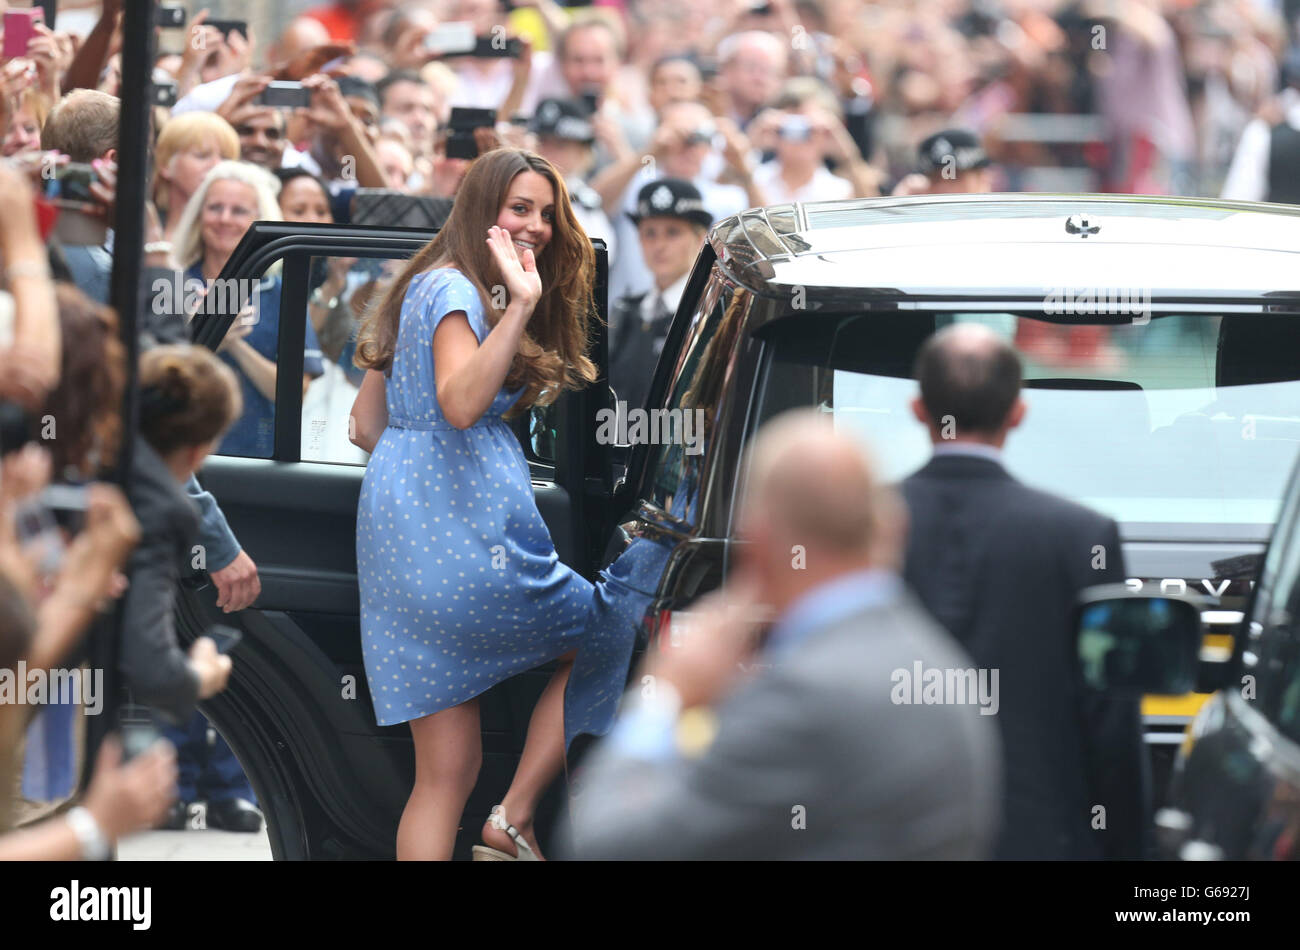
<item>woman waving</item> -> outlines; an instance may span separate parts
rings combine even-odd
[[[499,148],[478,158],[468,171],[444,230],[408,263],[361,329],[356,364],[369,370],[354,410],[355,443],[372,452],[359,499],[357,546],[363,650],[372,700],[379,725],[410,722],[416,753],[416,782],[398,828],[398,858],[450,858],[459,821],[482,761],[478,697],[494,684],[551,660],[562,660],[533,713],[522,758],[510,789],[482,831],[488,847],[476,849],[476,858],[536,858],[531,818],[542,793],[561,768],[564,754],[564,689],[592,602],[592,585],[560,561],[535,501],[525,456],[506,418],[595,380],[597,370],[586,354],[595,253],[574,217],[563,181],[551,164],[529,151]]]

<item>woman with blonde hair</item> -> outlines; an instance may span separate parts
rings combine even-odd
[[[512,783],[484,827],[475,860],[538,860],[532,819],[544,791],[561,769],[566,749],[566,722],[594,723],[597,735],[606,728],[627,673],[614,651],[594,644],[593,585],[560,561],[533,494],[528,465],[507,419],[593,381],[598,373],[588,356],[595,251],[576,220],[561,174],[543,157],[519,148],[488,151],[470,165],[445,228],[405,266],[361,329],[355,363],[368,370],[353,410],[355,443],[371,452],[358,505],[357,548],[363,652],[373,708],[380,726],[409,722],[415,746],[416,779],[396,834],[398,859],[449,859],[461,817],[482,759],[478,697],[493,685],[550,660],[561,661],[531,716],[525,747]],[[609,675],[602,689],[589,690],[569,680],[580,646],[582,665]]]
[[[154,177],[151,191],[160,216],[164,222],[164,236],[169,240],[175,240],[181,213],[206,174],[220,161],[240,158],[239,138],[233,127],[219,115],[209,112],[187,112],[170,119],[162,127],[155,146]]]
[[[6,98],[3,119],[3,140],[0,151],[6,158],[22,152],[39,151],[41,131],[52,107],[51,101],[45,93],[35,88],[27,88],[10,100]]]
[[[184,268],[188,298],[193,281],[212,289],[230,256],[254,220],[281,221],[282,215],[277,201],[278,181],[268,172],[252,164],[236,161],[223,161],[215,165],[202,180],[177,220],[174,241],[176,260]],[[245,412],[229,431],[218,450],[219,454],[269,458],[273,453],[277,354],[282,278],[274,271],[266,273],[241,315],[233,322],[217,352],[238,372]],[[303,386],[323,372],[320,350],[311,321],[307,321]],[[205,298],[200,305],[212,312],[229,301],[229,287],[220,287],[221,292]]]

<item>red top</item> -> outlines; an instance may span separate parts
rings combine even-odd
[[[332,42],[348,43],[355,42],[365,12],[366,4],[348,4],[337,2],[306,11],[303,16],[317,20],[327,29]]]

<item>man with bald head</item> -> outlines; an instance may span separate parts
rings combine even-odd
[[[951,325],[934,334],[921,349],[914,369],[921,390],[911,405],[916,418],[929,430],[934,452],[931,461],[901,485],[911,515],[903,577],[930,611],[982,668],[999,669],[1000,708],[997,716],[1005,757],[1003,824],[995,856],[1010,859],[1137,858],[1143,856],[1147,811],[1147,777],[1138,698],[1097,694],[1084,689],[1079,681],[1072,609],[1081,590],[1096,584],[1122,582],[1126,575],[1117,523],[1077,504],[1019,483],[1004,467],[1001,447],[1026,416],[1020,358],[1010,343],[982,324]]]
[[[922,670],[969,671],[973,664],[915,603],[896,575],[905,523],[896,495],[878,484],[858,442],[836,432],[824,414],[799,410],[765,424],[751,447],[732,569],[724,589],[691,608],[691,629],[671,649],[654,648],[615,728],[577,775],[572,819],[574,856],[592,859],[957,859],[985,857],[996,830],[999,759],[993,716],[973,702],[927,702],[911,689],[913,675]]]

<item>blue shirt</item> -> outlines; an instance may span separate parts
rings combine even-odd
[[[243,413],[228,431],[216,451],[218,455],[270,458],[273,454],[275,406],[273,401],[262,394],[228,353],[222,352],[218,356],[234,369],[239,380],[243,399]],[[277,358],[280,309],[282,286],[279,275],[262,279],[260,284],[256,309],[257,320],[244,340],[258,353],[274,362]],[[320,376],[324,371],[319,343],[310,320],[305,322],[304,372],[309,376]],[[200,265],[196,264],[186,272],[186,279],[203,280]]]
[[[764,652],[769,657],[778,657],[792,649],[810,633],[830,625],[861,610],[894,602],[904,589],[901,580],[894,572],[879,569],[866,569],[847,574],[807,592],[787,609],[769,634]],[[621,757],[660,761],[676,756],[675,728],[681,702],[671,684],[657,685],[656,692],[649,701],[638,702],[621,717],[607,739],[608,748]]]
[[[837,622],[861,610],[887,604],[895,600],[902,592],[902,582],[896,573],[880,569],[865,569],[843,575],[808,592],[789,606],[768,636],[766,650],[770,655],[779,655],[793,647],[809,633]]]

